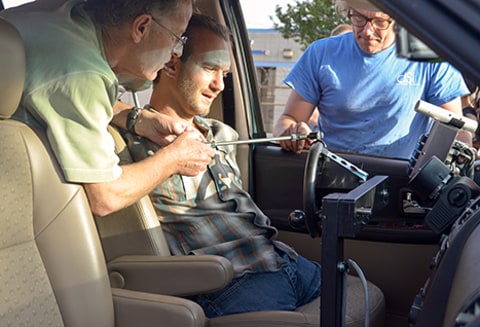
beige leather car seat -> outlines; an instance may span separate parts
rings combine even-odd
[[[79,326],[183,326],[202,327],[206,324],[202,309],[194,302],[180,298],[111,288],[101,246],[90,209],[83,188],[79,185],[65,183],[42,135],[23,122],[11,119],[21,98],[25,74],[25,55],[21,37],[10,24],[0,18],[0,121],[0,326]]]

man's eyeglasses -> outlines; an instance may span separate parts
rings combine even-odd
[[[387,30],[393,21],[392,19],[385,19],[376,17],[372,18],[369,18],[365,16],[355,12],[349,12],[348,14],[348,18],[349,18],[353,26],[359,27],[363,27],[368,23],[366,22],[370,22],[375,29],[380,30]]]
[[[156,18],[152,16],[152,20],[161,27],[165,30],[174,38],[175,42],[173,46],[172,51],[174,53],[178,56],[180,57],[181,56],[183,52],[183,48],[185,45],[188,38],[185,36],[178,36],[168,28],[157,20]]]

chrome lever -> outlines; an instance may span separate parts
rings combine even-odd
[[[296,141],[308,139],[321,140],[321,133],[313,132],[308,134],[294,134],[287,136],[283,136],[267,138],[263,138],[244,140],[229,141],[215,142],[216,141],[209,142],[214,149],[220,146],[236,145],[247,144],[252,144],[287,140]]]

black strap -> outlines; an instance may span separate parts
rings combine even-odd
[[[134,134],[136,134],[135,127],[135,125],[139,116],[141,111],[144,108],[134,107],[129,111],[129,112],[127,116],[126,125],[127,130]]]

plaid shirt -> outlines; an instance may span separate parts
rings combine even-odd
[[[247,192],[243,190],[238,166],[236,160],[236,146],[219,146],[214,158],[208,166],[206,171],[194,177],[175,175],[154,189],[151,196],[164,231],[171,251],[173,255],[210,254],[224,256],[232,262],[236,278],[248,272],[270,272],[280,270],[284,262],[280,255],[285,252],[295,259],[297,255],[294,250],[276,239],[278,231],[270,225],[270,220],[257,206]],[[195,117],[194,122],[209,142],[218,142],[238,139],[238,134],[230,127],[217,120]],[[158,151],[158,145],[139,137],[126,133],[125,137],[134,160],[138,161],[146,157],[148,151]]]

